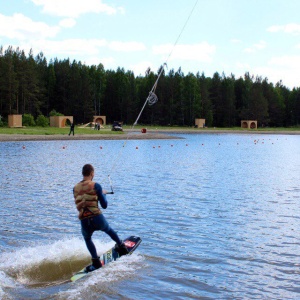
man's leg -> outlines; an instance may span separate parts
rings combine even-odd
[[[118,252],[120,256],[127,254],[128,254],[128,251],[126,247],[122,241],[120,239],[116,232],[110,227],[103,214],[101,214],[94,218],[94,224],[97,229],[102,231],[109,235],[113,241],[114,240],[116,242],[116,246],[115,248],[117,252]]]
[[[89,251],[93,259],[94,258],[98,258],[97,251],[95,246],[92,240],[92,235],[94,231],[91,224],[89,219],[85,219],[81,221],[81,231],[85,241],[87,248]]]
[[[116,232],[110,227],[103,214],[101,214],[94,218],[93,222],[96,229],[96,230],[100,230],[104,232],[110,236],[112,240],[114,240],[118,245],[122,244],[122,242]]]
[[[85,270],[86,272],[90,272],[100,268],[102,265],[100,261],[100,258],[98,257],[96,248],[91,238],[94,231],[95,230],[91,219],[85,219],[81,221],[81,230],[87,247],[92,257],[92,264],[86,267]]]

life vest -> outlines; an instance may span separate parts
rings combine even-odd
[[[73,192],[74,192],[74,195],[76,207],[79,212],[78,218],[81,220],[87,218],[98,215],[102,213],[98,205],[98,197],[94,188],[95,183],[91,181],[81,181],[75,185]]]

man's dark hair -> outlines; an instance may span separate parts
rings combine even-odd
[[[85,164],[82,169],[82,175],[84,176],[88,176],[94,171],[94,167],[90,164]]]

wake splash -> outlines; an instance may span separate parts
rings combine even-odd
[[[69,239],[61,240],[55,242],[37,246],[23,247],[12,252],[0,254],[0,287],[4,279],[10,279],[10,285],[13,280],[14,283],[30,286],[40,286],[53,284],[57,281],[65,280],[78,266],[88,262],[89,256],[82,239],[78,238],[73,238]],[[110,246],[107,244],[102,244],[96,241],[99,251]]]
[[[80,283],[78,291],[76,285],[70,282],[71,276],[85,266],[90,263],[90,256],[88,251],[82,238],[73,237],[46,244],[21,248],[11,252],[5,252],[0,254],[0,298],[12,299],[9,296],[13,290],[34,288],[43,290],[48,287],[66,284],[68,285],[67,290],[59,293],[65,295],[62,297],[73,299],[74,295],[78,295],[82,290],[82,288],[94,285],[98,282],[110,282],[132,275],[136,270],[142,267],[144,258],[136,253],[129,256],[123,257],[100,270],[93,273]],[[107,243],[97,239],[93,239],[99,254],[105,252],[114,245],[113,240]]]
[[[109,299],[114,295],[119,297],[120,295],[117,286],[118,282],[125,280],[135,280],[138,270],[143,269],[148,266],[145,262],[145,257],[139,254],[137,249],[134,253],[129,256],[123,256],[117,260],[104,267],[103,268],[91,273],[83,280],[79,282],[72,283],[68,290],[59,292],[56,299],[66,299],[70,300],[85,299],[99,299],[99,294],[104,300],[106,295]]]

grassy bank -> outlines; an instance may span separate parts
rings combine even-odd
[[[70,130],[67,126],[66,128],[46,127],[30,127],[16,128],[0,127],[0,134],[14,134],[35,135],[65,135],[69,134],[69,130]],[[75,126],[75,134],[81,134],[79,135],[86,134],[92,135],[105,134],[123,134],[123,132],[111,131],[111,128],[107,128],[99,130],[95,130],[90,128],[79,128]]]

